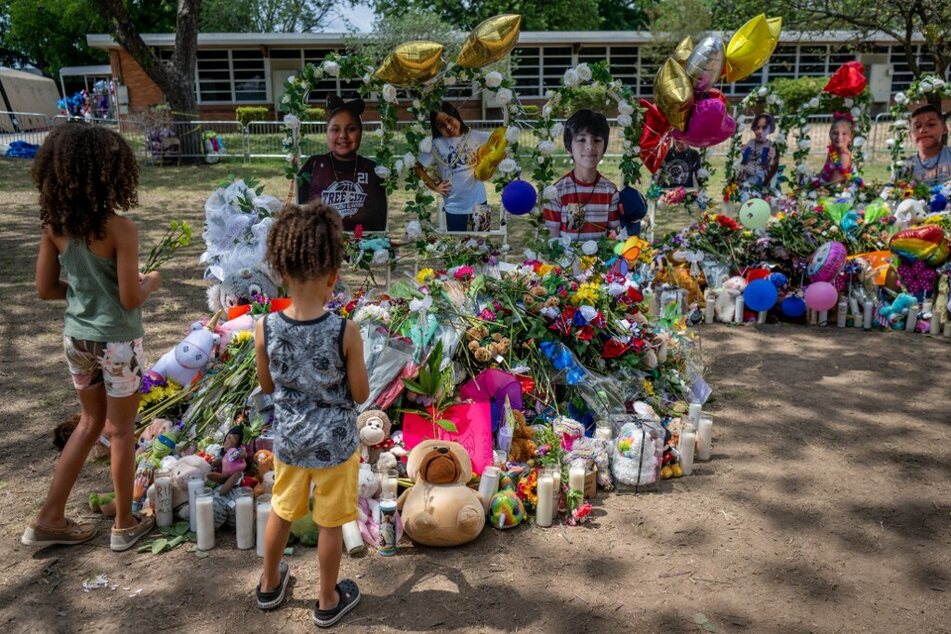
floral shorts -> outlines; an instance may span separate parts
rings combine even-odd
[[[139,390],[143,374],[144,357],[142,337],[131,341],[113,342],[96,342],[64,336],[64,351],[75,389],[82,390],[94,388],[104,383],[107,396],[121,398],[130,396]]]

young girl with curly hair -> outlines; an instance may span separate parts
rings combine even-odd
[[[267,314],[257,322],[255,334],[256,367],[262,391],[274,394],[273,445],[275,472],[271,514],[265,530],[263,572],[255,593],[259,609],[276,608],[283,602],[290,572],[282,557],[293,522],[310,512],[319,529],[318,556],[320,577],[318,599],[311,618],[318,627],[330,627],[358,604],[361,592],[353,580],[337,581],[343,544],[342,526],[358,518],[358,476],[360,460],[356,405],[369,397],[369,383],[358,326],[326,310],[344,254],[341,218],[333,208],[320,202],[304,206],[287,204],[268,232],[267,261],[282,277],[294,302],[285,311]],[[311,512],[309,502],[312,486],[314,504]]]
[[[137,204],[138,167],[132,149],[118,134],[101,127],[71,122],[54,129],[41,147],[33,164],[32,177],[39,192],[41,232],[35,284],[41,300],[66,300],[63,341],[66,361],[83,412],[57,463],[47,498],[20,540],[30,546],[84,543],[96,535],[96,526],[64,517],[66,502],[85,460],[104,429],[110,441],[112,478],[116,494],[116,515],[111,534],[111,550],[125,551],[153,527],[152,519],[132,515],[134,472],[134,420],[137,411],[143,366],[141,304],[161,285],[158,272],[141,275],[138,269],[138,242],[134,223],[116,212],[129,210]]]

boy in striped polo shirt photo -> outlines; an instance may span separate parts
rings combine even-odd
[[[600,174],[597,168],[606,151],[609,139],[609,125],[604,115],[587,109],[582,109],[575,112],[566,122],[564,132],[564,143],[573,160],[573,169],[554,184],[557,194],[553,199],[547,200],[543,212],[543,218],[552,238],[565,236],[574,241],[596,240],[605,236],[609,230],[616,230],[620,225],[619,194],[616,185]]]

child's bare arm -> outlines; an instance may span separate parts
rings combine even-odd
[[[258,380],[263,392],[270,394],[274,392],[274,383],[269,371],[269,360],[267,354],[264,335],[264,319],[267,317],[262,317],[256,322],[254,340]]]
[[[40,241],[35,278],[35,284],[39,298],[46,300],[65,299],[68,286],[66,282],[60,278],[60,267],[58,257],[58,250],[48,229],[44,228]]]
[[[344,352],[348,379],[351,395],[355,403],[360,404],[367,400],[369,396],[369,384],[368,375],[364,360],[363,345],[358,326],[351,321],[347,321],[344,337]]]
[[[118,284],[120,301],[124,308],[130,310],[141,306],[152,293],[159,288],[161,281],[159,273],[154,271],[145,275],[140,275],[138,267],[138,252],[137,229],[132,221],[121,217],[115,217],[110,221],[109,229],[115,243]]]

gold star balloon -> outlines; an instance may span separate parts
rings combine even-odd
[[[693,80],[686,73],[681,65],[672,58],[669,58],[660,69],[656,76],[653,89],[656,106],[664,115],[672,126],[677,129],[683,131],[686,127],[694,102]]]
[[[428,41],[411,41],[399,45],[386,58],[375,72],[375,76],[383,81],[401,87],[417,85],[434,77],[444,66],[441,56],[444,49],[443,45]]]
[[[467,68],[481,68],[502,59],[511,52],[518,40],[522,19],[521,15],[511,14],[495,16],[484,21],[471,32],[462,47],[457,60],[458,65]]]
[[[681,41],[675,49],[671,57],[682,66],[685,65],[695,46],[691,36],[687,36]]]

